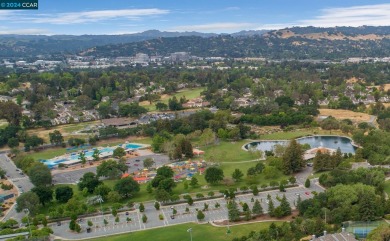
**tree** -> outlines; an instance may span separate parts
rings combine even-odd
[[[171,97],[168,101],[168,106],[170,110],[175,111],[183,109],[182,104],[177,100],[176,96],[173,96],[172,100]]]
[[[390,240],[390,230],[388,226],[389,225],[382,224],[373,230],[369,232],[367,237],[366,240],[367,241],[383,241]]]
[[[274,204],[271,198],[269,198],[268,201],[268,214],[272,217],[274,217],[274,211],[275,209]]]
[[[164,166],[157,169],[157,174],[158,176],[162,176],[166,178],[172,178],[174,175],[174,171],[168,166]]]
[[[157,152],[158,153],[163,152],[163,146],[166,140],[164,137],[157,134],[155,135],[154,136],[152,140],[152,144],[151,145],[153,152]]]
[[[124,173],[128,168],[126,164],[121,162],[119,162],[112,160],[106,160],[108,161],[103,161],[97,168],[97,176],[100,177],[107,177],[110,179],[116,179],[121,177],[122,173]]]
[[[54,132],[50,132],[49,135],[50,143],[55,145],[57,146],[62,145],[62,144],[64,141],[64,139],[60,131],[56,130]]]
[[[98,149],[94,149],[92,156],[92,157],[95,162],[99,161],[100,157],[99,158],[100,152]]]
[[[113,202],[115,203],[120,201],[122,197],[121,196],[117,191],[110,191],[107,195],[107,199],[109,202]]]
[[[41,186],[37,186],[30,190],[35,193],[36,193],[39,198],[40,202],[44,207],[46,202],[47,203],[50,202],[53,198],[53,190],[49,188]]]
[[[279,186],[279,191],[281,192],[285,192],[286,191],[284,186],[281,182]]]
[[[240,214],[237,204],[234,200],[233,200],[228,203],[228,214],[229,220],[235,222],[233,221],[238,221],[240,218]]]
[[[90,220],[89,221],[88,219],[87,224],[90,228],[93,226],[93,222]]]
[[[31,192],[26,192],[21,194],[16,200],[17,204],[16,209],[17,212],[20,212],[24,210],[24,209],[28,209],[31,215],[33,215],[37,214],[40,208],[41,207],[39,198],[37,194],[33,192],[29,191]]]
[[[85,152],[82,151],[79,155],[79,158],[78,159],[80,160],[82,165],[85,165],[87,160],[86,159]]]
[[[291,214],[291,207],[285,195],[283,195],[283,197],[280,203],[280,206],[279,206],[282,212],[282,216],[287,216]]]
[[[252,209],[252,213],[255,215],[262,215],[263,213],[263,209],[258,199],[255,200],[257,201],[255,201]]]
[[[187,201],[188,205],[192,206],[194,202],[191,196],[187,199]]]
[[[193,188],[198,186],[199,184],[198,183],[198,179],[197,178],[193,176],[191,179],[191,180],[189,185]]]
[[[148,218],[147,217],[144,213],[142,216],[142,222],[145,223],[146,223]]]
[[[29,177],[32,183],[36,186],[47,186],[52,184],[52,178],[50,169],[45,165],[41,163],[35,163],[28,171]]]
[[[232,178],[237,182],[241,181],[241,180],[244,175],[240,169],[235,169],[233,173],[232,174]]]
[[[157,201],[166,202],[170,200],[170,196],[169,192],[166,191],[162,189],[157,189],[155,193],[155,197]]]
[[[12,125],[18,126],[20,121],[22,117],[22,108],[13,102],[11,101],[7,101],[9,102],[0,102],[0,119],[5,119]]]
[[[144,212],[145,211],[145,207],[143,203],[140,203],[139,207],[139,211],[142,212]]]
[[[120,158],[126,155],[126,153],[124,149],[125,148],[119,147],[117,147],[113,152],[113,156],[119,158]]]
[[[162,110],[167,110],[168,109],[168,105],[162,102],[157,102],[155,105],[157,110],[164,111]]]
[[[223,170],[217,167],[210,167],[206,169],[205,174],[205,179],[208,183],[213,184],[215,184],[223,180],[224,174],[223,175]]]
[[[290,174],[298,171],[302,169],[305,165],[305,163],[303,159],[303,152],[301,148],[301,147],[296,140],[292,140],[286,149],[286,150],[283,156],[283,170],[284,174]]]
[[[308,179],[306,179],[304,186],[307,188],[311,187],[310,186],[310,180]]]
[[[78,184],[79,190],[84,190],[82,189],[87,188],[89,193],[93,193],[95,188],[101,183],[98,178],[95,174],[91,172],[86,172],[80,180]]]
[[[197,218],[200,222],[201,221],[205,218],[205,214],[200,210],[198,210],[197,214]]]
[[[255,196],[257,196],[259,192],[257,185],[253,185],[251,188],[252,190],[252,194]]]
[[[115,184],[114,189],[115,190],[120,194],[125,197],[130,197],[134,195],[136,193],[140,191],[140,187],[138,183],[131,177],[127,177],[121,179]]]
[[[77,97],[76,98],[76,105],[81,108],[84,109],[91,109],[93,107],[93,103],[91,98],[89,96],[85,95],[81,95]]]
[[[245,212],[249,210],[249,207],[247,203],[243,203],[242,208],[243,208],[243,212]]]
[[[94,190],[94,194],[96,195],[100,195],[103,199],[104,200],[108,199],[107,198],[107,196],[111,190],[111,188],[103,184],[101,184],[97,186]],[[84,188],[84,189],[88,190],[85,188]]]
[[[154,206],[156,210],[160,210],[160,206],[159,202],[155,202]]]
[[[10,148],[14,148],[19,146],[19,142],[18,138],[14,137],[12,137],[8,139],[7,144]]]
[[[55,196],[57,201],[61,203],[65,203],[70,199],[73,197],[73,189],[71,187],[67,186],[60,186],[55,189]]]
[[[152,167],[155,163],[154,160],[151,158],[147,158],[143,160],[143,162],[144,168],[150,169],[148,168]]]
[[[28,151],[32,148],[38,147],[38,146],[43,144],[44,143],[43,139],[38,137],[39,136],[33,135],[31,136],[27,136],[25,143],[25,150]]]

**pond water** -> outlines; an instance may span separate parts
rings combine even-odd
[[[335,149],[340,148],[342,153],[352,153],[354,154],[357,147],[353,145],[351,139],[346,137],[338,136],[310,136],[308,137],[304,137],[296,139],[298,143],[303,144],[309,144],[311,148],[323,147],[328,148]],[[272,151],[275,145],[279,144],[280,145],[288,145],[289,140],[270,140],[268,141],[258,141],[249,143],[244,147],[247,149],[252,146],[255,146],[257,150],[268,151]]]

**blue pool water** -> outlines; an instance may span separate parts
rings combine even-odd
[[[354,153],[357,148],[356,146],[352,145],[351,139],[345,137],[339,136],[310,136],[296,139],[298,143],[303,144],[309,144],[311,148],[323,147],[328,148],[335,149],[340,148],[342,153]],[[279,144],[280,145],[289,145],[287,140],[273,140],[271,141],[259,141],[250,143],[244,146],[247,149],[252,146],[255,146],[257,150],[266,151],[272,151],[275,145]]]
[[[129,143],[129,144],[124,145],[126,146],[126,149],[137,149],[143,146],[135,144],[134,144]]]

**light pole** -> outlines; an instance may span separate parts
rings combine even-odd
[[[101,195],[100,194],[97,200],[100,204],[102,217],[102,221],[104,226],[104,230],[105,230],[104,219],[103,211],[102,204],[104,201]]]
[[[190,228],[186,231],[190,233],[190,241],[192,241],[192,228]]]
[[[32,237],[31,228],[30,224],[29,219],[30,210],[27,208],[26,208],[23,210],[24,212],[27,216],[29,229],[30,237]]]

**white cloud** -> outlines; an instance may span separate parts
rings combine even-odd
[[[41,14],[30,16],[22,15],[16,16],[12,18],[13,21],[34,23],[57,24],[75,24],[95,22],[119,19],[126,19],[135,20],[139,19],[143,17],[161,15],[169,13],[169,10],[158,9],[156,8],[149,9],[132,9],[110,10],[92,11],[72,12],[52,14]]]
[[[0,34],[8,34],[25,35],[50,35],[52,34],[49,30],[45,29],[33,29],[35,28],[27,29],[6,29],[2,28],[0,31]]]
[[[379,4],[375,5],[367,5],[357,6],[342,8],[329,8],[321,10],[322,14],[312,19],[298,21],[299,25],[307,26],[309,25],[321,27],[346,26],[351,26],[356,27],[364,25],[381,26],[390,24],[390,4]]]
[[[356,6],[341,8],[328,8],[320,10],[320,15],[317,16],[311,19],[305,19],[299,20],[295,22],[285,23],[267,24],[261,25],[256,29],[280,29],[288,27],[299,26],[331,27],[340,26],[346,26],[357,27],[365,25],[372,26],[386,26],[390,24],[390,4],[379,4],[375,5],[368,5]]]
[[[226,32],[239,31],[246,28],[250,28],[254,26],[252,23],[241,23],[226,22],[222,23],[215,23],[196,25],[187,25],[177,26],[169,30],[172,31],[193,31],[212,32],[219,32],[217,33]]]

